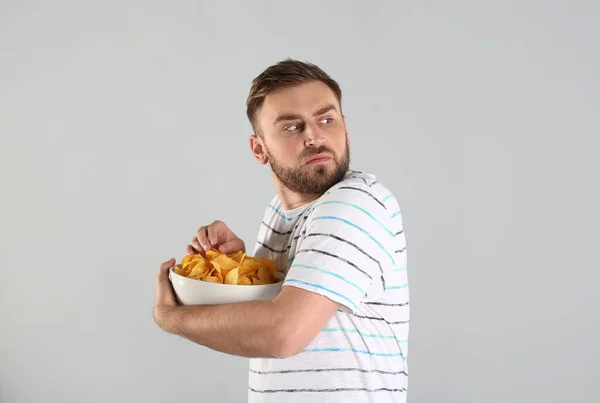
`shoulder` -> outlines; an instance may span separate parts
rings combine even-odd
[[[351,254],[357,252],[361,256],[365,254],[371,257],[373,262],[387,262],[384,264],[393,264],[393,257],[395,234],[398,230],[391,209],[384,200],[390,192],[388,188],[379,182],[374,175],[361,172],[351,171],[346,174],[344,179],[333,186],[316,201],[307,219],[307,233],[321,236],[326,235],[342,241],[351,248]],[[338,242],[336,248],[342,248]]]
[[[379,215],[386,215],[388,208],[387,203],[391,198],[391,192],[385,185],[378,181],[375,175],[368,173],[356,171],[348,171],[343,180],[330,188],[319,200],[316,205],[327,204],[349,204],[363,208]]]

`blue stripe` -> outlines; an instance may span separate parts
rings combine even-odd
[[[381,353],[371,352],[367,350],[361,350],[349,348],[316,348],[312,349],[306,349],[301,352],[352,352],[371,355],[372,356],[397,357],[401,357],[405,359],[404,355],[401,353]]]
[[[405,265],[404,267],[396,268],[393,269],[393,272],[398,272],[406,270],[407,268]]]
[[[365,234],[377,244],[386,254],[391,259],[392,263],[393,264],[394,264],[394,260],[390,253],[386,250],[384,246],[380,243],[372,236],[365,230],[357,225],[351,222],[341,218],[332,216],[319,216],[314,218],[310,221],[319,220],[324,220],[328,219],[337,220],[341,221],[347,224],[356,228]]]
[[[294,260],[295,256],[290,257],[287,261],[286,271],[287,270],[289,270],[291,263]]]
[[[408,287],[408,284],[403,284],[405,285],[393,286],[388,286],[387,289],[402,289]]]
[[[268,207],[275,211],[276,213],[287,221],[291,221],[296,217],[289,218],[284,215],[280,210],[273,206],[274,205],[269,204]],[[304,212],[304,211],[297,215],[297,217],[300,217]]]
[[[390,218],[393,218],[401,214],[401,210],[398,211],[393,214],[392,214]]]
[[[384,204],[389,198],[393,196],[393,194],[391,194],[387,195],[383,200],[382,198],[382,201]]]
[[[360,291],[362,295],[366,294],[366,293],[361,287],[340,275],[336,273],[313,266],[309,265],[301,264],[293,264],[289,267],[300,267],[309,269],[322,272],[323,273],[328,274],[335,277],[340,279],[345,282],[354,287]]]
[[[293,279],[286,279],[283,284],[282,286],[286,284],[285,283],[289,282],[293,282],[313,287],[324,290],[330,293],[340,297],[346,300],[355,308],[356,308],[356,306],[354,302],[345,296],[332,290],[317,284],[315,284],[299,280]]]
[[[409,340],[401,340],[397,339],[395,335],[390,335],[370,334],[361,332],[356,329],[334,328],[324,328],[321,332],[337,332],[352,333],[356,333],[363,337],[379,338],[384,339],[395,339],[399,343],[407,343]]]
[[[354,208],[366,214],[385,230],[390,236],[394,237],[396,235],[369,212],[363,208],[355,204],[342,201],[332,200],[334,201],[328,201],[321,203],[314,207],[316,208],[322,205],[329,204],[341,204],[349,206]]]

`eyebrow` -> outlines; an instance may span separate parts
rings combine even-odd
[[[285,114],[287,115],[281,115],[276,118],[273,123],[273,125],[275,125],[280,122],[285,121],[287,121],[299,119],[303,118],[299,115],[289,114]],[[335,106],[336,105],[330,104],[321,108],[315,112],[314,111],[313,116],[317,116],[333,110],[333,112],[337,110]]]

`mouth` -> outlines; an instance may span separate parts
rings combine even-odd
[[[307,159],[305,163],[306,164],[314,164],[323,163],[328,161],[332,159],[332,157],[327,154],[323,153],[319,153],[319,154],[314,155]]]

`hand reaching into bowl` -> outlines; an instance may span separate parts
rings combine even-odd
[[[197,231],[196,236],[192,239],[191,244],[186,247],[186,255],[199,254],[205,255],[207,251],[214,248],[223,253],[227,254],[236,252],[240,250],[245,252],[245,244],[238,236],[234,234],[228,226],[222,221],[217,220],[208,225],[200,227]]]

